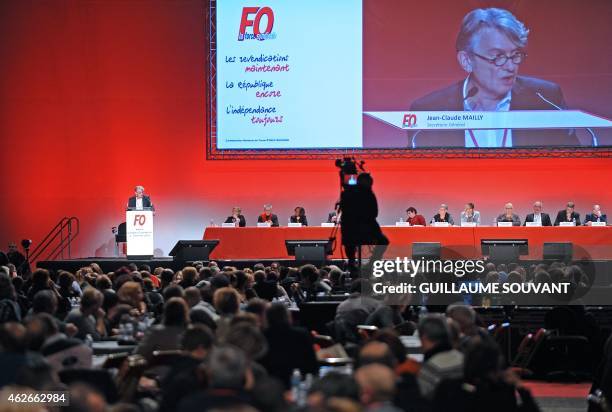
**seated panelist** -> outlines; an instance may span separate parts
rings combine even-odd
[[[520,226],[521,224],[520,218],[517,214],[513,213],[513,207],[512,203],[507,203],[505,206],[505,213],[501,214],[497,217],[496,222],[512,222],[513,227],[514,226]]]
[[[605,213],[604,215],[601,211],[600,205],[597,204],[593,206],[593,208],[592,213],[586,214],[584,222],[584,225],[589,225],[589,226],[594,222],[606,222],[607,224],[607,217]]]
[[[444,222],[449,223],[450,226],[454,225],[454,221],[452,217],[448,212],[448,205],[444,204],[441,204],[438,213],[433,217],[431,222],[432,224],[438,222]]]
[[[420,215],[415,208],[411,206],[406,210],[407,214],[407,222],[408,222],[410,226],[426,226],[426,222],[424,216]]]
[[[329,213],[328,216],[327,222],[329,223],[333,223],[337,224],[340,223],[341,218],[340,203],[336,202],[334,207],[334,211]]]
[[[224,223],[232,223],[237,224],[238,227],[245,227],[246,225],[246,221],[245,217],[241,214],[241,208],[239,207],[233,207],[232,210],[232,215],[228,216]]]
[[[558,212],[556,219],[554,223],[555,226],[559,226],[561,222],[574,222],[577,227],[581,224],[580,219],[580,214],[575,211],[575,206],[574,202],[569,201],[566,205],[565,209]]]
[[[539,223],[543,226],[552,226],[550,216],[546,213],[542,212],[543,207],[541,201],[536,201],[533,205],[533,209],[534,213],[528,214],[525,219],[525,223],[522,225],[526,226],[526,223],[531,222]]]
[[[304,226],[308,226],[308,224],[304,208],[299,206],[294,209],[294,213],[295,214],[290,217],[290,222],[293,223],[301,223],[303,227]]]
[[[154,211],[154,207],[151,201],[150,197],[144,194],[145,190],[143,186],[139,185],[134,188],[135,195],[128,199],[127,209],[132,210],[144,210],[145,208],[149,208]]]
[[[475,204],[470,202],[465,205],[464,209],[461,213],[461,223],[475,223],[476,225],[480,225],[480,212],[475,210]]]
[[[272,211],[272,206],[268,204],[264,205],[264,209],[263,213],[258,216],[258,223],[268,223],[273,227],[278,227],[279,225],[278,219],[277,215],[273,214]]]

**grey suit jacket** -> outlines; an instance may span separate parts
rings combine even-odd
[[[512,225],[515,226],[521,226],[521,222],[520,218],[517,214],[513,214],[512,217]],[[501,214],[497,217],[496,222],[503,222],[508,221],[510,220],[506,220],[506,216],[505,214]]]

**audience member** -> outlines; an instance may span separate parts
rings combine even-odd
[[[421,319],[418,326],[418,330],[424,357],[424,361],[418,375],[417,379],[422,395],[430,400],[433,396],[437,386],[443,379],[460,378],[463,374],[463,365],[464,357],[462,353],[452,347],[448,324],[445,318],[440,315],[430,314]]]
[[[168,300],[164,305],[162,324],[156,325],[147,330],[142,340],[138,345],[135,352],[146,358],[151,358],[154,351],[171,350],[180,348],[180,341],[181,337],[189,323],[188,310],[187,304],[182,298],[174,297]]]
[[[392,401],[394,398],[396,388],[395,381],[395,375],[390,367],[378,363],[374,363],[358,368],[355,374],[355,378],[359,385],[360,389],[360,400],[365,406],[365,411],[372,412],[400,412],[402,410],[393,405]]]
[[[74,324],[78,330],[75,337],[84,340],[89,336],[94,340],[99,340],[106,335],[106,326],[104,320],[105,314],[101,307],[103,300],[103,296],[101,292],[91,286],[84,290],[79,307],[72,310],[66,317],[65,322]]]
[[[175,410],[180,400],[201,389],[206,387],[207,383],[203,375],[202,363],[206,358],[212,349],[214,341],[214,335],[210,329],[205,326],[198,325],[187,328],[181,336],[180,346],[186,356],[185,356],[174,362],[170,370],[165,376],[161,385],[162,391],[162,399],[160,405],[160,412],[170,412]]]
[[[286,306],[280,303],[273,303],[266,312],[267,328],[264,332],[268,345],[268,352],[261,360],[261,364],[266,368],[269,374],[281,380],[288,389],[292,371],[297,368],[305,375],[309,373],[314,374],[318,373],[318,364],[313,347],[313,340],[307,330],[292,326],[290,314]]]

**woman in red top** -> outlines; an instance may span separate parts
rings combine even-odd
[[[406,211],[408,215],[408,217],[407,221],[410,225],[411,226],[426,226],[426,222],[424,217],[421,215],[417,214],[417,210],[413,207],[409,207]]]

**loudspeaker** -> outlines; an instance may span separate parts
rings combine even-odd
[[[525,239],[482,239],[481,244],[482,254],[489,256],[490,260],[498,262],[515,262],[519,260],[519,255],[528,255],[528,241]]]
[[[286,240],[285,243],[288,255],[295,256],[295,261],[310,262],[317,262],[322,263],[326,261],[328,255],[331,254],[331,243],[329,239],[325,239],[321,240]]]
[[[543,260],[553,260],[567,262],[571,262],[573,255],[573,244],[570,242],[545,242],[543,245]]]
[[[169,255],[174,257],[174,261],[180,261],[184,262],[191,261],[205,261],[209,260],[209,256],[215,247],[219,244],[219,240],[179,240],[170,252]]]
[[[412,245],[412,260],[423,258],[428,259],[440,259],[441,253],[441,242],[413,242]]]

